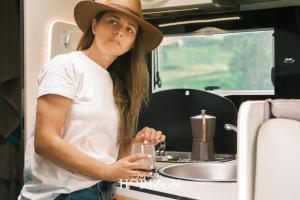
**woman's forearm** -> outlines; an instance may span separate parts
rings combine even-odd
[[[44,134],[44,142],[40,145],[35,145],[36,153],[45,158],[51,161],[59,166],[71,171],[77,173],[97,179],[104,180],[108,179],[108,170],[109,166],[83,153],[70,144],[68,143],[58,136],[52,136],[55,134]]]

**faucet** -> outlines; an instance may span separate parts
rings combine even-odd
[[[229,124],[225,124],[224,126],[225,130],[230,131],[232,130],[233,131],[237,133],[237,127],[233,125]]]

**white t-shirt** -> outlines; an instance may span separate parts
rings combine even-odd
[[[61,135],[63,139],[74,146],[82,152],[102,162],[109,164],[115,162],[117,158],[119,147],[117,143],[118,111],[113,96],[113,83],[109,72],[107,71],[80,51],[70,53],[57,56],[50,61],[42,70],[39,77],[38,97],[48,94],[56,94],[70,98],[72,101]],[[48,160],[38,155],[34,151],[34,123],[30,131],[27,135],[25,155],[24,184],[19,199],[29,199],[33,200],[44,199],[53,199],[62,193],[68,193],[92,186],[100,181],[78,174],[73,173],[56,165]]]

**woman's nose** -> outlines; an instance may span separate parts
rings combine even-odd
[[[116,35],[120,37],[123,37],[123,35],[122,31],[119,31],[119,30],[115,32],[115,36]]]
[[[115,32],[115,36],[116,35],[120,37],[123,37],[124,35],[124,31],[126,31],[122,28],[118,28]]]

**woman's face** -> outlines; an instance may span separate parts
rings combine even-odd
[[[106,12],[102,17],[98,23],[97,23],[95,19],[93,20],[92,29],[95,36],[94,42],[100,52],[103,52],[113,56],[120,56],[128,51],[133,48],[138,29],[138,25],[135,21],[124,15],[116,12]]]

